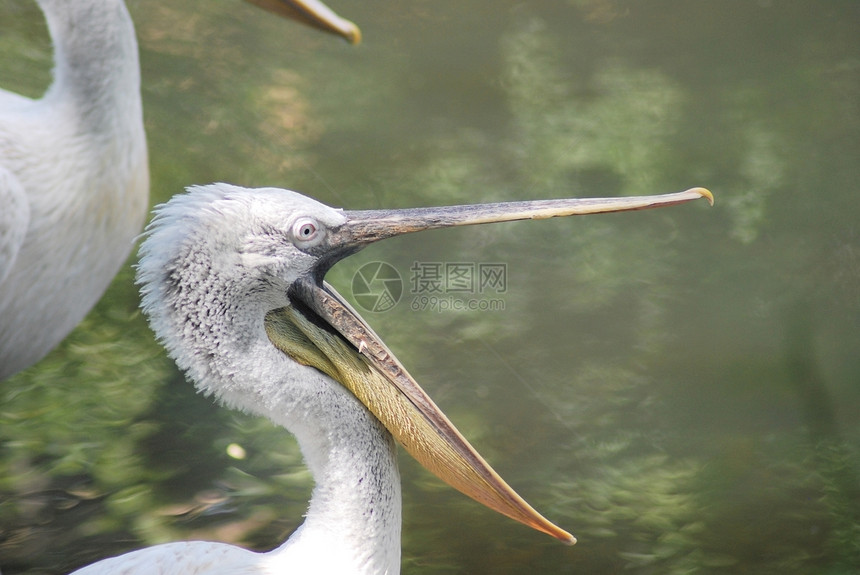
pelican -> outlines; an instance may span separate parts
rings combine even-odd
[[[54,46],[54,80],[44,96],[37,101],[0,89],[0,332],[0,380],[36,363],[60,342],[94,306],[128,256],[148,210],[149,172],[141,102],[138,51],[132,20],[122,0],[36,0],[43,11]],[[268,0],[259,2],[271,10],[339,34],[354,43],[360,39],[358,28],[315,0]]]
[[[420,463],[455,488],[496,511],[565,542],[575,543],[574,537],[536,512],[499,477],[431,400],[357,312],[322,278],[336,262],[373,242],[404,233],[454,226],[630,210],[672,205],[704,197],[713,202],[710,192],[699,188],[673,194],[627,198],[550,200],[395,210],[349,211],[334,209],[295,192],[274,188],[246,189],[226,184],[192,188],[157,208],[140,250],[137,279],[141,289],[143,309],[160,342],[201,393],[216,395],[225,405],[269,418],[295,435],[315,483],[305,521],[286,542],[268,553],[258,553],[217,542],[172,542],[100,561],[77,574],[248,573],[399,574],[400,563],[401,493],[394,438]]]

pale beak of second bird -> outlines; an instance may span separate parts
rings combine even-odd
[[[246,0],[249,2],[271,12],[287,18],[293,19],[320,30],[341,36],[352,44],[358,44],[361,40],[361,33],[359,29],[354,23],[339,16],[327,6],[318,0]]]
[[[695,188],[681,193],[637,197],[549,200],[394,210],[346,211],[347,221],[339,227],[326,230],[324,241],[313,250],[320,260],[312,275],[297,280],[288,291],[292,306],[270,312],[266,319],[267,334],[274,345],[301,363],[315,367],[347,387],[369,409],[416,460],[451,486],[492,509],[567,543],[576,543],[574,537],[542,516],[509,487],[458,431],[403,367],[382,341],[358,314],[323,278],[328,269],[338,261],[373,242],[401,234],[444,227],[645,209],[681,203],[705,197],[712,205],[714,197],[704,188]]]

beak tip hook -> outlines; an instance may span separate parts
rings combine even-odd
[[[354,45],[360,44],[362,40],[362,36],[360,28],[352,22],[346,21],[341,32],[340,32],[349,44]]]
[[[712,193],[708,189],[700,187],[696,187],[689,190],[690,192],[694,192],[698,194],[702,197],[706,198],[710,205],[713,206],[714,204],[714,197]]]

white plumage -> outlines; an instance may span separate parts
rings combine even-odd
[[[140,91],[140,78],[137,46],[132,22],[122,0],[39,0],[54,44],[54,80],[44,97],[36,101],[0,90],[0,310],[0,380],[40,360],[76,326],[98,300],[127,257],[147,213],[149,180]]]

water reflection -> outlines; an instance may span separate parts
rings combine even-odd
[[[846,573],[859,563],[857,475],[860,268],[856,202],[860,86],[855,3],[806,4],[575,2],[377,2],[369,13],[362,2],[343,0],[337,8],[363,25],[365,43],[357,49],[267,17],[240,2],[128,2],[140,35],[155,201],[162,201],[188,184],[216,181],[292,187],[330,204],[368,208],[566,196],[653,193],[706,184],[718,194],[717,208],[684,207],[671,211],[432,232],[375,246],[336,267],[328,278],[348,296],[352,275],[364,262],[388,261],[407,279],[413,262],[505,262],[509,273],[504,312],[414,312],[405,304],[367,318],[426,389],[502,474],[537,507],[577,535],[581,543],[568,549],[478,507],[404,459],[404,573],[609,573],[623,569],[636,573]],[[302,517],[310,483],[293,440],[267,423],[224,410],[197,394],[163,355],[138,313],[131,269],[126,269],[84,324],[47,360],[1,387],[0,564],[4,572],[60,573],[105,555],[168,540],[212,537],[265,550],[288,535]],[[47,82],[50,58],[40,14],[28,1],[0,0],[0,84],[36,95]],[[244,460],[227,455],[231,443],[246,450]]]

